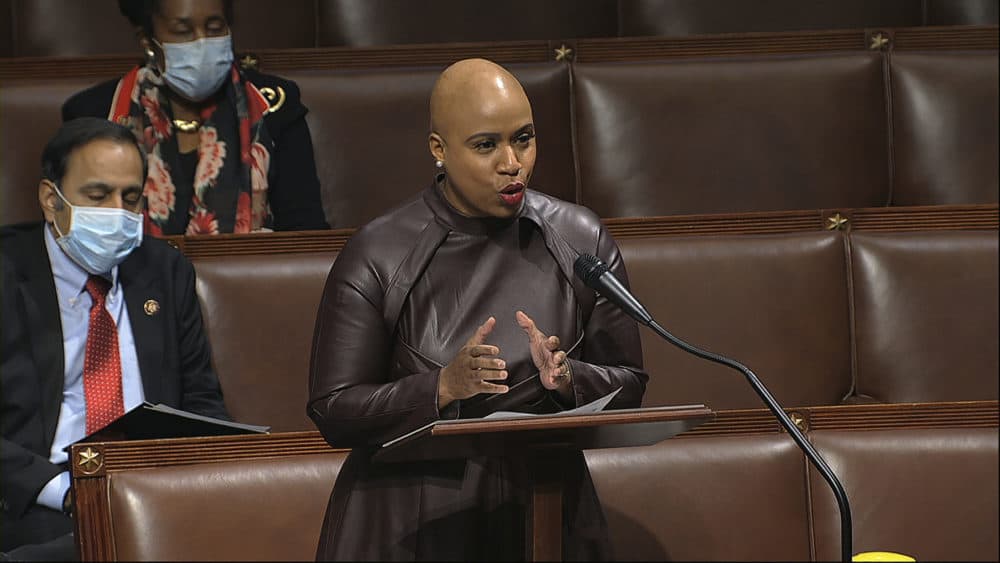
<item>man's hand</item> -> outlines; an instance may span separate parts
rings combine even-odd
[[[438,407],[442,408],[455,400],[465,399],[480,393],[504,393],[508,391],[508,386],[491,383],[487,380],[505,380],[508,376],[505,363],[499,356],[501,350],[496,346],[485,344],[485,340],[496,324],[495,318],[491,316],[479,327],[449,364],[440,371],[438,390]]]
[[[533,320],[521,311],[516,311],[516,318],[519,325],[528,336],[532,358],[539,373],[542,385],[547,389],[556,391],[568,399],[572,397],[571,384],[572,377],[565,352],[559,350],[560,342],[557,336],[547,336],[538,329]]]

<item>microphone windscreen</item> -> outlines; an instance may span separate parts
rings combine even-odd
[[[608,266],[595,256],[588,254],[580,254],[574,264],[574,270],[576,274],[588,287],[595,288],[595,285],[600,276],[609,271]]]

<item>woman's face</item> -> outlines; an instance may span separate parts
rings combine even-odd
[[[472,96],[468,102],[449,109],[445,127],[431,135],[431,151],[436,158],[444,162],[446,174],[444,186],[445,197],[461,213],[466,216],[506,218],[515,215],[523,204],[524,194],[534,167],[536,155],[535,133],[530,105],[522,90],[518,88],[500,88],[480,96]]]
[[[222,0],[159,0],[159,10],[153,14],[152,21],[153,37],[161,43],[183,43],[203,38],[224,36],[230,33]]]

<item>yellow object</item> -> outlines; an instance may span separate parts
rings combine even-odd
[[[852,562],[916,562],[914,558],[904,554],[884,551],[871,551],[869,552],[863,552],[856,554],[852,557]]]

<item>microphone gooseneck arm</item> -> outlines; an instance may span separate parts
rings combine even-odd
[[[810,461],[831,487],[839,508],[841,519],[841,536],[842,560],[849,563],[852,559],[852,521],[848,499],[842,484],[820,455],[792,421],[760,380],[749,368],[738,362],[724,356],[700,349],[674,336],[657,323],[639,302],[617,279],[600,259],[588,254],[580,254],[573,266],[576,274],[586,285],[599,293],[641,324],[647,326],[670,343],[695,356],[732,368],[744,374],[751,386]]]
[[[674,336],[658,324],[654,319],[647,326],[663,338],[685,351],[704,359],[721,364],[742,372],[754,390],[760,397],[810,461],[831,487],[839,508],[841,519],[841,541],[842,561],[849,563],[852,559],[852,522],[849,503],[846,493],[841,483],[822,457],[815,449],[785,412],[760,380],[749,368],[734,360],[696,347]]]

